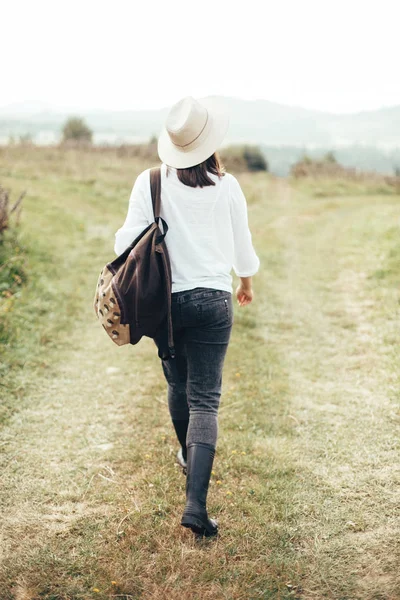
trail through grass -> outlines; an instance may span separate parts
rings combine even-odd
[[[1,184],[27,189],[23,219],[24,244],[32,249],[31,265],[47,288],[42,300],[30,285],[14,307],[16,323],[28,322],[28,335],[17,329],[8,349],[7,405],[1,436],[2,505],[0,600],[67,600],[100,598],[213,600],[300,599],[394,600],[400,597],[399,506],[400,502],[398,338],[400,245],[398,239],[400,211],[399,196],[318,197],[263,175],[240,177],[248,199],[254,242],[263,265],[255,281],[255,301],[249,308],[235,308],[235,325],[225,367],[218,443],[209,495],[209,513],[219,521],[221,538],[197,544],[179,523],[184,504],[184,477],[175,462],[177,444],[168,412],[164,380],[152,340],[143,340],[137,347],[114,347],[97,322],[91,303],[99,270],[113,255],[113,235],[124,219],[131,185],[142,165],[109,154],[16,149],[0,156]],[[29,322],[29,305],[36,307]]]

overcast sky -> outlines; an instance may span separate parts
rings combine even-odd
[[[0,107],[11,103],[38,101],[56,107],[95,109],[132,109],[168,106],[187,94],[198,97],[214,94],[234,96],[250,99],[262,98],[286,104],[337,112],[348,112],[400,104],[400,43],[399,30],[400,4],[398,0],[336,0],[332,2],[321,0],[201,0],[166,0],[158,1],[88,0],[57,2],[53,0],[13,0],[3,3],[1,10],[0,61]]]

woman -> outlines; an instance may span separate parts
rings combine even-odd
[[[248,224],[246,201],[236,177],[223,171],[216,152],[227,132],[229,120],[214,98],[195,99],[187,96],[172,107],[158,141],[158,151],[161,162],[161,216],[169,226],[166,241],[171,264],[172,284],[172,317],[176,358],[161,359],[163,371],[168,385],[168,404],[172,422],[181,446],[177,456],[181,465],[186,471],[186,503],[181,523],[199,536],[215,536],[218,532],[217,520],[208,518],[206,501],[218,434],[218,411],[221,393],[222,371],[233,322],[232,285],[231,268],[241,280],[235,292],[240,307],[249,304],[253,300],[252,277],[258,270],[260,262],[253,247]],[[123,225],[115,234],[115,252],[120,255],[142,230],[154,221],[150,189],[149,169],[139,175],[132,190],[127,217]],[[165,329],[154,338],[159,350],[167,334]]]

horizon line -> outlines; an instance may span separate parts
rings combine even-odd
[[[89,112],[104,113],[115,112],[113,113],[136,112],[156,112],[165,110],[170,107],[165,105],[149,108],[144,107],[140,108],[107,108],[93,107],[87,108],[75,106],[62,106],[41,100],[30,99],[12,102],[0,106],[0,111],[7,115],[6,111],[10,110],[14,107],[20,107],[38,104],[38,108],[25,112],[26,116],[48,112],[56,113],[75,112],[87,113]],[[250,99],[237,96],[210,94],[211,96],[248,103],[252,103],[263,102],[291,109],[336,116],[347,116],[393,109],[400,107],[400,102],[395,104],[383,104],[373,108],[367,108],[348,111],[336,111],[323,109],[311,108],[295,104],[289,104],[275,101],[260,97]]]

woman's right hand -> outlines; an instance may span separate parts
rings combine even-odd
[[[236,295],[239,306],[244,306],[252,302],[253,298],[253,292],[251,282],[251,277],[247,277],[245,278],[241,278],[241,281],[236,291]]]

